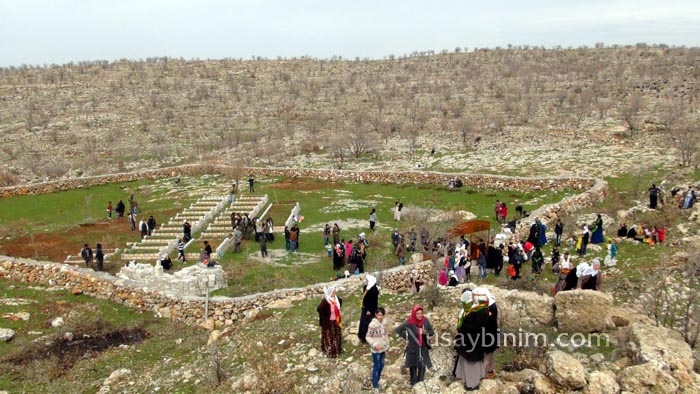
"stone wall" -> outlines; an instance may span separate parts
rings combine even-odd
[[[191,324],[200,324],[204,322],[205,298],[200,296],[184,296],[173,291],[155,290],[142,283],[86,269],[63,264],[11,258],[3,256],[0,260],[0,277],[28,283],[64,287],[68,290],[119,303],[142,311],[151,311],[160,316]],[[215,327],[230,325],[237,321],[254,316],[261,309],[285,299],[300,300],[311,298],[321,299],[324,290],[330,283],[319,283],[300,288],[284,289],[238,297],[212,297],[209,301],[209,317],[213,319]],[[434,280],[431,261],[391,268],[378,274],[380,286],[388,292],[402,292],[408,290],[407,279],[413,269],[417,269],[428,284]],[[342,293],[357,291],[362,285],[358,276],[333,282],[331,283],[343,288]]]
[[[532,220],[539,218],[543,223],[547,224],[549,229],[553,230],[557,218],[571,214],[583,208],[592,206],[595,202],[602,201],[608,193],[608,183],[601,179],[595,179],[592,187],[579,194],[565,198],[558,202],[545,205],[531,212],[528,220],[521,220],[516,227],[516,235],[520,238],[527,237]]]
[[[446,173],[419,171],[394,172],[390,171],[360,171],[325,169],[260,168],[252,167],[244,170],[256,176],[306,178],[331,181],[348,181],[378,183],[405,183],[446,185],[451,178],[458,176],[463,180],[465,187],[500,190],[532,190],[536,191],[551,190],[585,190],[594,186],[596,180],[588,178],[568,178],[564,177],[530,178],[462,173]],[[154,179],[179,176],[200,176],[206,174],[226,173],[231,168],[223,165],[194,164],[150,170],[95,176],[72,179],[51,181],[0,188],[0,197],[18,195],[41,194],[105,184],[132,181],[143,179]]]

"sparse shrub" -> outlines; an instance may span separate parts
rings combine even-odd
[[[0,186],[4,187],[8,186],[12,186],[17,184],[21,181],[18,175],[13,173],[8,170],[4,169],[1,169],[3,170],[0,170]]]

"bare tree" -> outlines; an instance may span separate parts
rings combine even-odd
[[[328,149],[334,161],[337,168],[342,169],[345,162],[348,150],[348,147],[346,142],[342,136],[335,136],[330,140],[328,145]]]
[[[599,119],[605,119],[605,116],[606,118],[608,112],[612,106],[612,102],[613,101],[608,98],[602,97],[604,98],[598,98],[596,102],[595,101],[595,106],[598,112]]]
[[[641,94],[635,92],[627,96],[627,97],[620,111],[620,114],[631,136],[633,136],[640,126],[638,124],[638,119],[640,112],[643,108],[644,103]]]
[[[689,167],[695,160],[697,158],[700,151],[700,127],[697,121],[694,122],[684,121],[684,123],[679,125],[673,130],[667,130],[668,140],[678,154],[682,167]]]
[[[673,99],[665,102],[656,107],[656,112],[661,124],[667,130],[671,129],[678,123],[682,124],[687,112],[686,106],[683,100],[677,99]]]
[[[349,150],[353,157],[357,159],[361,157],[370,149],[368,138],[370,134],[368,133],[364,133],[362,129],[353,127],[349,129],[347,133]]]
[[[469,117],[463,117],[458,120],[457,127],[459,133],[462,138],[463,144],[467,145],[467,140],[474,131],[476,127],[475,123],[473,119]]]

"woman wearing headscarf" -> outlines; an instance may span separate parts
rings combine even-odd
[[[459,285],[459,280],[454,271],[452,270],[450,270],[448,274],[449,276],[449,280],[447,286],[455,287]]]
[[[439,285],[444,286],[446,286],[448,282],[448,279],[447,274],[445,269],[441,269],[440,272],[439,280],[438,281]]]
[[[360,320],[358,332],[358,337],[362,343],[366,343],[366,336],[368,327],[374,316],[378,307],[379,288],[376,285],[377,281],[375,276],[367,274],[364,280],[364,286],[362,300],[362,304]]]
[[[418,270],[414,269],[413,269],[409,278],[409,284],[411,288],[411,292],[416,292],[414,293],[420,292],[420,288],[424,283],[423,279],[421,278]]]
[[[341,310],[342,300],[336,294],[336,288],[332,286],[324,290],[324,298],[317,307],[317,311],[319,315],[319,320],[322,332],[321,339],[321,350],[326,357],[335,358],[342,352],[341,338],[342,330]]]
[[[457,353],[458,357],[454,372],[455,376],[463,382],[465,390],[469,391],[478,389],[481,380],[486,376],[483,363],[484,353],[484,334],[488,320],[488,298],[482,289],[477,288],[471,294],[471,301],[469,297],[470,292],[464,292],[462,296],[462,309],[457,329],[457,334],[454,341],[454,347]]]
[[[599,259],[594,259],[591,266],[586,268],[579,277],[578,282],[578,288],[581,289],[596,290],[600,290],[601,285],[602,281],[599,269],[600,269],[600,263]]]
[[[345,264],[344,263],[345,247],[343,243],[339,242],[335,243],[335,247],[333,249],[333,269],[336,271],[340,270]],[[351,274],[353,273],[351,269]]]
[[[489,290],[484,288],[483,291],[486,295],[488,299],[488,318],[485,331],[486,336],[483,343],[484,347],[484,369],[487,379],[491,379],[496,376],[495,369],[495,360],[494,353],[499,347],[500,340],[499,342],[498,314],[498,310],[495,297]]]
[[[433,328],[428,319],[424,316],[423,309],[420,305],[414,305],[409,318],[395,329],[396,333],[407,341],[404,366],[409,369],[410,375],[410,382],[412,386],[419,382],[424,381],[425,368],[432,368],[432,364],[429,354],[429,338],[435,335]]]
[[[577,289],[578,287],[580,277],[582,276],[584,271],[590,267],[588,263],[582,262],[577,265],[575,269],[572,269],[570,273],[566,276],[566,284],[564,290],[570,290]]]
[[[590,236],[590,231],[587,225],[584,225],[583,228],[581,238],[580,240],[581,242],[579,250],[579,255],[581,256],[585,256],[586,254],[586,249],[589,242]]]
[[[599,244],[604,242],[603,226],[604,225],[601,214],[598,214],[593,226],[591,238],[589,243],[595,244]]]
[[[565,251],[560,263],[559,268],[558,279],[554,287],[554,293],[565,290],[567,286],[567,276],[571,273],[572,267],[570,260],[570,256],[568,251]]]
[[[532,261],[532,273],[535,274],[541,274],[542,268],[543,263],[544,265],[544,257],[542,253],[540,248],[536,248],[533,254],[531,259]]]

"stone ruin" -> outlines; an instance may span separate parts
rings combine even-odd
[[[212,291],[218,289],[227,287],[227,280],[225,272],[219,264],[212,267],[208,267],[202,264],[196,264],[192,266],[184,268],[171,274],[165,272],[159,262],[156,262],[155,266],[148,264],[138,263],[131,261],[124,266],[116,276],[121,279],[126,279],[134,282],[152,290],[170,293],[180,296],[193,296],[204,295],[207,290]]]

